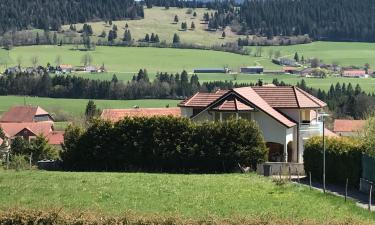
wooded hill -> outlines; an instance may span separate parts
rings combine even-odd
[[[132,0],[96,0],[94,1],[78,0],[3,0],[0,3],[0,34],[10,30],[19,30],[31,27],[47,30],[57,30],[64,24],[81,23],[94,20],[113,20],[129,18],[129,19],[144,18],[143,7]]]
[[[239,9],[232,3],[227,2],[215,4],[219,12],[209,17],[210,28],[217,28],[232,24],[238,24],[241,28],[238,32],[246,34],[255,34],[263,36],[272,37],[278,35],[286,36],[307,34],[316,40],[353,41],[375,41],[375,17],[371,16],[375,14],[375,1],[371,0],[273,0],[247,0],[241,4]]]

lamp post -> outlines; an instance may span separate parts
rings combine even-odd
[[[326,193],[326,153],[325,136],[325,117],[329,116],[329,114],[325,113],[321,113],[320,116],[322,120],[322,129],[323,147],[323,179],[323,192]]]

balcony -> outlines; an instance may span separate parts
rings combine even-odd
[[[314,122],[316,121],[309,123],[301,123],[299,126],[300,134],[303,140],[304,139],[308,139],[315,136],[322,136],[323,128],[323,123],[321,122]]]

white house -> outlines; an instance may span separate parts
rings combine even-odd
[[[251,87],[236,88],[229,90],[220,90],[214,93],[198,93],[180,103],[182,117],[186,117],[198,122],[207,120],[220,121],[233,117],[246,119],[256,121],[263,133],[266,143],[269,148],[269,161],[272,162],[296,163],[301,164],[303,161],[304,142],[313,136],[322,135],[322,123],[318,115],[327,104],[315,97],[296,87],[288,86],[269,87],[261,86]]]

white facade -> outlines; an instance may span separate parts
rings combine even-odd
[[[192,120],[197,122],[210,121],[221,121],[232,117],[237,118],[241,118],[255,121],[258,125],[263,134],[265,140],[268,145],[279,148],[282,152],[282,158],[278,159],[281,161],[288,162],[303,163],[303,150],[304,142],[311,137],[321,135],[321,124],[316,116],[318,111],[311,109],[284,109],[279,111],[295,121],[297,125],[289,128],[264,112],[259,110],[243,112],[221,112],[206,110],[194,114],[193,108],[181,107],[182,116],[188,118],[193,118]],[[310,123],[304,123],[302,122],[310,121]],[[313,114],[311,110],[315,111]]]

